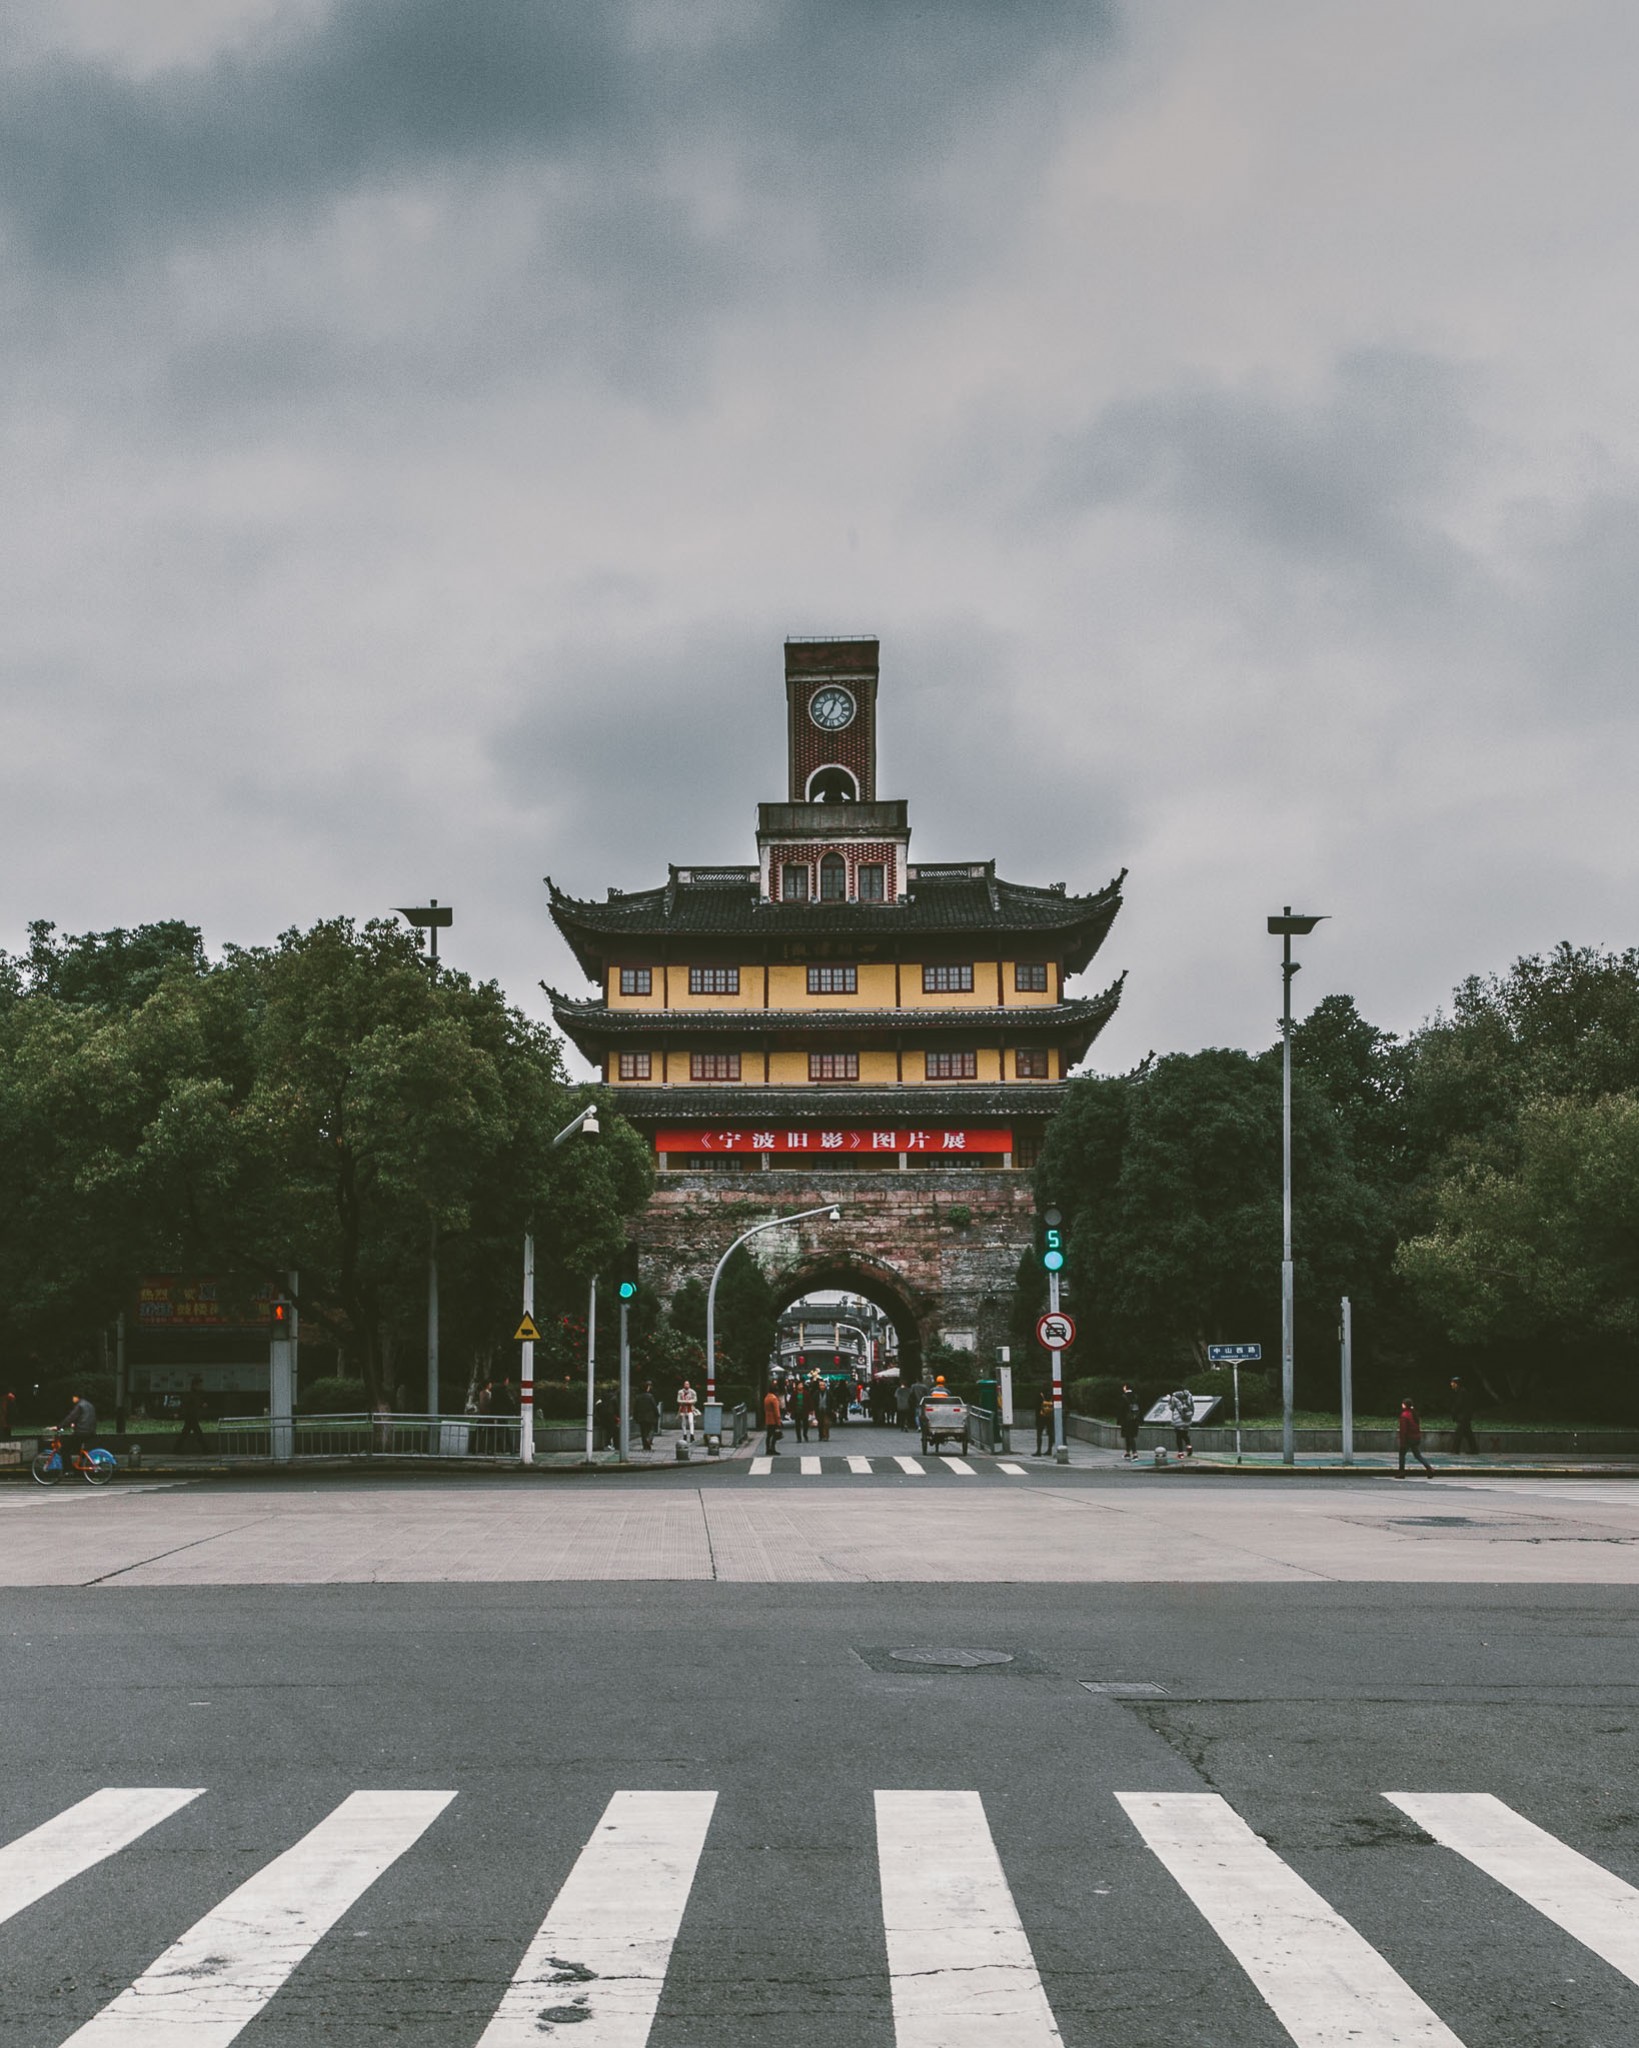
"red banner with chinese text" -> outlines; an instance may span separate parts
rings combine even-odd
[[[913,1129],[805,1129],[721,1127],[691,1130],[660,1130],[653,1139],[657,1153],[829,1153],[833,1154],[888,1153],[970,1153],[1007,1154],[1014,1148],[1010,1129],[969,1129],[932,1126]]]

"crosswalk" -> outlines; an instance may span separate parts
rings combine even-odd
[[[1129,1791],[1112,1795],[1138,1836],[1297,2048],[1465,2048],[1458,2034],[1381,1953],[1218,1793]],[[358,1790],[186,1928],[137,1978],[65,2038],[78,2048],[223,2048],[249,2030],[290,1977],[389,1868],[419,1847],[458,1796],[447,1790]],[[720,1803],[715,1790],[615,1790],[539,1924],[474,2048],[519,2048],[562,2037],[582,2048],[646,2048]],[[876,1873],[895,2048],[1053,2048],[1062,2034],[978,1791],[881,1789],[874,1794]],[[1543,1916],[1631,1983],[1639,1985],[1639,1889],[1488,1793],[1383,1793],[1431,1841]],[[105,1788],[0,1847],[0,1922],[10,1921],[110,1858],[141,1853],[146,1838],[208,1794],[199,1788]],[[1561,2017],[1570,2020],[1568,1983],[1554,1987]]]
[[[1029,1468],[1013,1459],[987,1457],[977,1463],[964,1456],[941,1454],[826,1457],[812,1453],[789,1456],[758,1455],[752,1458],[747,1469],[750,1478],[768,1478],[776,1475],[815,1478],[846,1473],[853,1476],[924,1477],[937,1472],[964,1480],[994,1473],[1011,1479],[1029,1477]]]

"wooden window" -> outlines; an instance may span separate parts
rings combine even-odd
[[[927,1080],[952,1080],[975,1079],[977,1070],[975,1052],[928,1052],[925,1056]]]
[[[1016,1130],[1013,1134],[1012,1160],[1015,1168],[1026,1169],[1037,1167],[1043,1150],[1044,1138],[1040,1133],[1027,1133]]]
[[[806,864],[785,863],[782,870],[782,900],[789,902],[806,902],[809,898],[810,873]]]
[[[1019,1048],[1015,1055],[1015,1068],[1018,1078],[1050,1078],[1050,1054],[1045,1048]]]
[[[648,1051],[636,1052],[621,1052],[618,1057],[618,1076],[621,1081],[647,1080],[651,1078],[652,1056]]]
[[[1014,983],[1016,992],[1046,992],[1049,987],[1047,963],[1015,963]]]
[[[974,968],[970,965],[924,965],[923,970],[923,989],[924,993],[943,992],[972,992],[974,985]]]
[[[859,1055],[854,1052],[834,1052],[830,1053],[809,1053],[809,1081],[859,1080]]]
[[[736,967],[691,967],[689,971],[689,994],[738,994],[740,990],[740,970]]]
[[[690,1058],[690,1078],[694,1081],[738,1081],[741,1077],[741,1056],[737,1053],[691,1053]]]
[[[846,867],[841,855],[830,853],[823,856],[820,865],[820,895],[822,901],[840,902],[846,899]]]
[[[810,965],[807,970],[807,990],[809,994],[857,994],[857,966]]]
[[[885,900],[885,866],[880,863],[868,863],[860,866],[857,873],[857,898],[863,902],[879,902]]]
[[[648,967],[623,967],[620,971],[619,987],[621,995],[639,995],[646,996],[652,994],[652,969]]]

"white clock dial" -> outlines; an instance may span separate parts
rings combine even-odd
[[[815,725],[825,731],[834,732],[844,729],[852,722],[856,711],[855,699],[847,689],[833,685],[818,690],[810,700],[809,715]]]

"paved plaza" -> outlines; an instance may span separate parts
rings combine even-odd
[[[904,1456],[917,1468],[815,1444],[812,1474],[801,1470],[806,1446],[765,1474],[750,1459],[641,1475],[412,1477],[326,1475],[120,1484],[108,1490],[0,1488],[0,1585],[99,1587],[684,1580],[733,1582],[1158,1583],[1332,1582],[1639,1585],[1639,1483],[1611,1480],[1239,1477],[1057,1467],[1047,1460]]]

